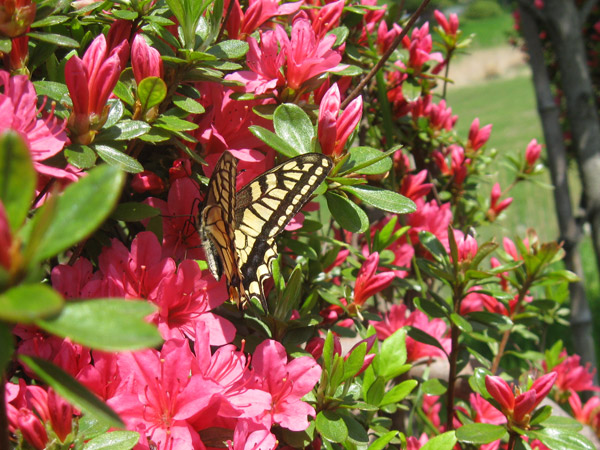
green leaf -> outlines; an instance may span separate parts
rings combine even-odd
[[[93,147],[100,157],[103,160],[109,165],[129,173],[139,173],[144,170],[143,166],[135,159],[112,147],[101,144],[95,144]]]
[[[164,81],[159,77],[146,77],[138,83],[137,94],[144,112],[155,106],[160,104],[166,97],[167,93],[167,87]]]
[[[356,375],[357,372],[362,368],[366,354],[367,346],[367,342],[363,342],[355,348],[352,351],[346,358],[347,358],[344,364],[344,375],[342,381],[344,381]]]
[[[157,216],[160,214],[160,210],[149,205],[137,202],[127,202],[123,203],[119,203],[111,215],[111,219],[129,222],[137,222],[148,218]]]
[[[406,380],[386,392],[383,397],[381,401],[379,402],[379,406],[384,406],[390,404],[394,404],[399,402],[403,400],[406,396],[410,394],[419,383],[415,380]]]
[[[377,405],[381,402],[385,393],[386,386],[386,382],[382,376],[378,376],[371,385],[369,385],[365,396],[364,397],[366,401],[370,404]]]
[[[0,200],[3,204],[12,232],[21,226],[27,215],[34,195],[36,182],[36,175],[27,145],[21,136],[16,131],[8,130],[0,134]]]
[[[451,313],[450,318],[451,320],[461,331],[466,333],[470,333],[473,329],[470,323],[463,317],[456,313]]]
[[[348,199],[332,192],[326,192],[326,198],[328,207],[332,215],[338,224],[345,230],[353,232],[365,232],[369,227],[369,221],[365,212],[357,205]]]
[[[341,416],[344,421],[348,430],[348,438],[347,442],[356,444],[361,445],[366,445],[369,441],[369,437],[363,425],[357,421],[354,417],[348,414],[344,414]]]
[[[5,53],[10,53],[12,49],[12,41],[10,38],[6,37],[0,37],[0,52]]]
[[[434,234],[426,231],[419,231],[419,239],[422,244],[429,250],[436,259],[441,260],[447,257],[447,253],[444,247]]]
[[[239,40],[226,40],[218,43],[207,50],[206,53],[211,54],[215,56],[220,59],[238,59],[243,57],[248,52],[249,46],[247,42]]]
[[[95,230],[104,221],[111,211],[119,198],[124,177],[123,173],[110,166],[100,166],[89,171],[87,176],[68,186],[56,202],[56,210],[52,221],[41,239],[39,246],[34,257],[35,262],[40,262],[57,254],[85,238]],[[37,212],[36,219],[41,212]]]
[[[405,343],[407,332],[405,328],[401,328],[383,341],[380,351],[375,359],[379,358],[378,365],[378,374],[382,376],[387,380],[391,379],[399,375],[405,366],[407,356]]]
[[[413,201],[395,192],[366,185],[355,185],[353,186],[342,186],[341,189],[351,193],[361,200],[377,208],[391,213],[404,214],[416,211],[416,206]]]
[[[459,441],[471,444],[487,444],[500,439],[506,434],[506,430],[504,426],[482,423],[472,423],[464,425],[456,430],[456,436]]]
[[[596,447],[586,438],[581,434],[561,429],[549,428],[545,428],[539,431],[530,431],[526,434],[531,438],[535,438],[541,441],[545,445],[552,450],[595,450]]]
[[[130,21],[137,19],[138,15],[138,13],[134,11],[114,9],[110,12],[118,19]]]
[[[541,425],[548,428],[557,429],[569,430],[574,431],[578,431],[582,429],[582,426],[580,422],[571,417],[552,416],[542,421]]]
[[[47,285],[39,284],[21,284],[0,294],[0,320],[8,322],[15,322],[27,324],[50,315],[58,313],[61,309],[64,303],[62,297],[53,289]]]
[[[106,433],[90,440],[86,442],[83,448],[85,450],[128,450],[133,448],[139,440],[139,433],[131,431],[114,431],[112,432]]]
[[[89,146],[83,145],[79,145],[75,144],[68,147],[64,149],[64,154],[68,162],[76,167],[80,169],[87,169],[91,168],[95,165],[97,158],[96,154]]]
[[[323,437],[329,441],[337,443],[343,443],[348,437],[348,429],[344,421],[340,415],[333,411],[321,411],[317,414],[316,421],[316,428]]]
[[[420,450],[452,450],[457,441],[457,438],[454,431],[448,431],[429,440]]]
[[[36,21],[31,24],[31,28],[39,28],[49,26],[57,25],[65,22],[69,20],[69,16],[61,16],[57,15],[53,16],[52,15],[44,18],[40,20]]]
[[[156,346],[162,342],[159,334],[154,325],[148,323],[143,319],[156,309],[146,301],[135,301],[110,298],[112,299],[97,299],[75,302],[68,302],[59,315],[51,319],[37,320],[35,324],[44,330],[61,337],[68,337],[72,340],[88,347],[108,351],[136,350]]]
[[[75,48],[79,48],[79,42],[75,40],[60,34],[56,34],[36,31],[27,33],[28,36],[33,39],[53,44],[62,47]]]
[[[297,156],[301,153],[294,148],[287,142],[283,139],[274,133],[260,126],[256,125],[252,125],[248,128],[252,133],[255,136],[261,140],[275,150],[283,155],[287,157],[292,157]]]
[[[273,122],[274,128],[277,135],[288,143],[292,147],[296,149],[299,154],[311,153],[311,142],[314,136],[314,128],[307,114],[298,106],[294,104],[283,104],[278,106],[274,113]]]
[[[12,325],[5,323],[0,322],[0,373],[4,374],[9,364],[12,360],[15,349],[15,337],[12,332]]]
[[[205,108],[198,101],[194,99],[189,97],[184,97],[176,96],[173,100],[173,104],[184,111],[193,114],[201,114],[205,112]]]
[[[386,156],[386,152],[371,147],[360,146],[356,147],[351,147],[348,152],[349,158],[345,160],[339,172],[342,175],[348,173],[354,173],[366,175],[374,175],[388,172],[392,167],[392,161],[390,157]]]
[[[429,316],[433,318],[443,318],[448,316],[447,311],[443,308],[443,304],[441,305],[435,302],[425,298],[417,297],[414,301],[417,308]]]
[[[108,431],[110,427],[103,422],[99,421],[95,416],[90,415],[86,415],[79,418],[78,424],[79,428],[79,432],[78,435],[85,438],[87,440],[101,435]]]
[[[40,358],[20,354],[19,359],[24,363],[43,381],[54,389],[58,394],[85,414],[91,415],[112,427],[122,428],[125,426],[118,415],[95,395],[82,385],[70,375],[47,361]]]
[[[101,133],[96,138],[95,143],[108,142],[115,140],[117,141],[132,140],[146,133],[150,130],[151,126],[145,122],[136,120],[122,120],[109,128],[103,129]]]
[[[33,82],[38,96],[46,96],[55,101],[60,102],[63,98],[68,97],[69,93],[68,89],[66,84],[50,81],[41,80]]]
[[[372,443],[368,448],[368,450],[382,450],[389,447],[386,446],[398,435],[398,431],[392,430],[381,436]]]
[[[447,386],[443,384],[440,380],[436,378],[432,378],[422,383],[421,387],[424,393],[428,395],[432,395],[441,396],[447,392]]]
[[[171,115],[161,115],[153,125],[157,127],[163,128],[170,131],[188,131],[197,129],[198,125]]]

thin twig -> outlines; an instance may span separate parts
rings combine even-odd
[[[217,43],[221,38],[224,32],[225,28],[225,26],[228,20],[234,5],[234,0],[230,0],[228,6],[226,13],[219,32],[216,39]]]
[[[388,49],[367,75],[357,86],[347,98],[341,103],[341,109],[344,109],[352,100],[358,96],[363,89],[375,75],[383,66],[413,26],[420,15],[427,5],[429,4],[430,0],[423,0],[421,4],[413,14],[406,25],[398,36],[394,40]]]

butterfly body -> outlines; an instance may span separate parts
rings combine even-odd
[[[275,239],[310,198],[314,191],[328,175],[333,165],[329,158],[320,154],[304,154],[291,159],[257,177],[236,193],[237,160],[226,150],[217,163],[209,184],[205,205],[200,214],[201,223],[200,231],[211,274],[218,280],[225,273],[230,296],[240,307],[245,307],[252,297],[258,297],[266,311],[266,302],[262,283],[272,275],[271,267],[278,254]]]

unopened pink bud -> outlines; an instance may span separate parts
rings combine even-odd
[[[536,139],[532,139],[528,145],[526,149],[525,156],[527,163],[528,167],[533,167],[540,156],[542,148],[541,144],[538,144]]]
[[[134,38],[131,50],[131,60],[132,68],[135,79],[138,84],[145,78],[150,77],[163,77],[163,64],[159,52],[148,44],[142,35],[138,34]]]
[[[66,438],[70,433],[72,429],[73,410],[71,405],[62,398],[56,394],[52,388],[49,388],[48,393],[48,407],[50,416],[50,420],[53,430],[61,441],[64,442]]]
[[[18,427],[22,434],[24,439],[37,450],[44,450],[48,441],[48,437],[44,426],[37,416],[31,411],[22,407],[19,411],[17,419]]]
[[[514,410],[515,402],[514,394],[507,382],[500,377],[496,376],[491,376],[487,375],[485,381],[486,389],[495,401],[496,400],[501,407],[503,413],[510,413]]]

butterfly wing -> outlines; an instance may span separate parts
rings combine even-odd
[[[224,272],[225,274],[231,299],[240,305],[240,300],[244,293],[244,289],[241,280],[240,266],[234,242],[235,238],[234,233],[235,222],[236,192],[237,159],[226,150],[221,156],[214,170],[210,180],[204,206],[200,214],[200,232],[209,268],[215,279],[219,280]]]
[[[243,306],[253,297],[259,298],[266,311],[266,301],[263,289],[263,282],[272,276],[272,263],[277,257],[275,238],[308,201],[314,191],[328,175],[333,165],[331,159],[321,154],[312,153],[298,156],[289,160],[257,177],[247,185],[237,194],[234,219],[235,227],[234,234],[240,271],[243,275],[242,283],[244,288],[242,302]]]

